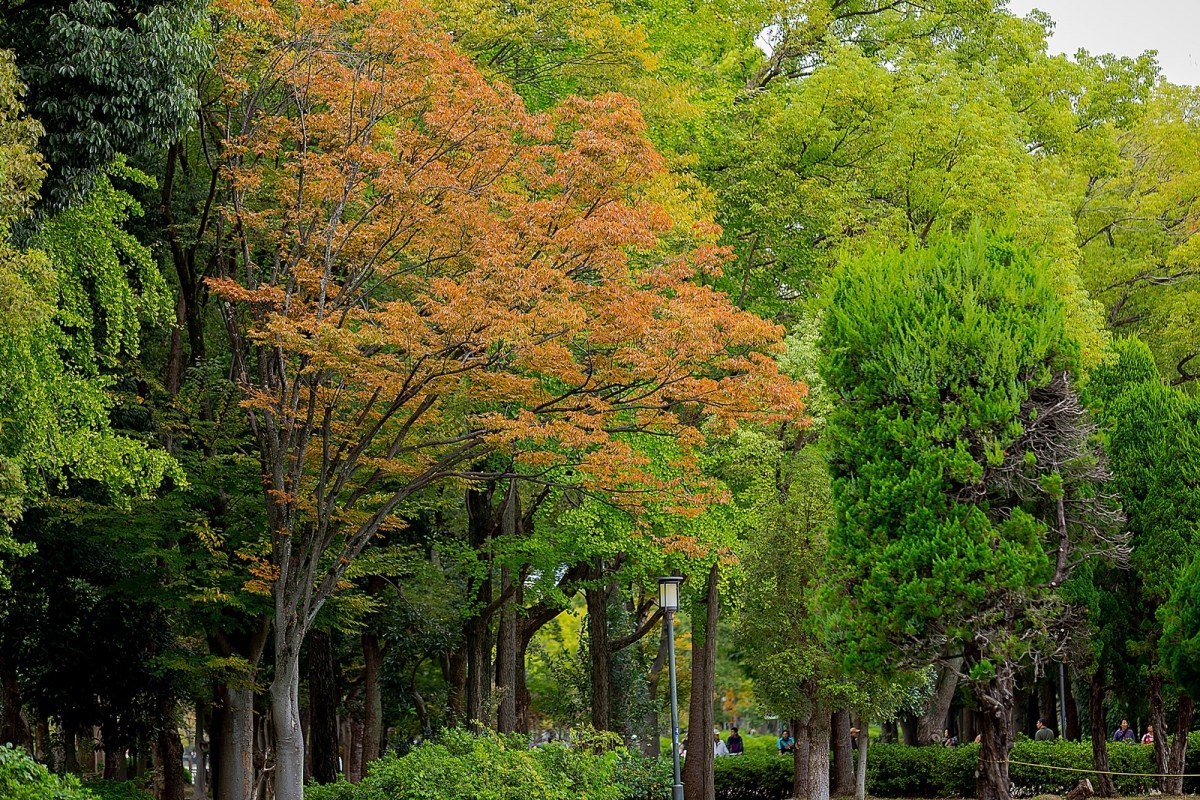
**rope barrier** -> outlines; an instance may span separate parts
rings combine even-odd
[[[1011,759],[1006,762],[1000,761],[992,761],[984,763],[1000,764],[1004,763],[1035,767],[1045,769],[1095,774],[1106,774],[1114,776],[1145,777],[1172,777],[1187,778],[1200,777],[1200,774],[1131,773],[1132,772],[1103,771],[1092,769],[1075,768],[1020,761]]]

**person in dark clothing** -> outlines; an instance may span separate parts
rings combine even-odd
[[[739,727],[733,726],[727,740],[727,749],[731,755],[739,755],[744,752],[744,748],[742,738],[739,733]]]
[[[1128,721],[1126,719],[1122,719],[1119,727],[1114,731],[1113,738],[1113,742],[1120,742],[1137,743],[1138,740],[1136,732],[1130,728]]]
[[[1035,740],[1053,740],[1055,737],[1055,732],[1048,724],[1046,718],[1039,718],[1036,723],[1037,729],[1035,736]]]

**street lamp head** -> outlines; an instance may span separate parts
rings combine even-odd
[[[665,576],[658,579],[659,587],[659,606],[665,612],[674,612],[678,610],[679,606],[679,585],[683,582],[684,578],[677,576]]]

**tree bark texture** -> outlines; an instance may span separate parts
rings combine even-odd
[[[185,792],[182,768],[183,760],[183,749],[175,717],[175,704],[173,700],[164,700],[162,704],[162,725],[158,737],[158,754],[162,767],[162,790],[160,800],[184,800]],[[94,765],[95,752],[93,747],[92,761]]]
[[[365,777],[370,764],[379,758],[383,732],[382,727],[382,698],[380,684],[383,654],[378,637],[370,630],[361,635],[361,642],[364,658],[364,706],[363,721],[364,725],[360,775]]]
[[[827,707],[818,704],[810,719],[808,730],[808,745],[807,749],[808,769],[808,800],[830,800],[830,750],[831,716]]]
[[[1179,694],[1175,724],[1169,745],[1166,745],[1167,735],[1166,730],[1155,725],[1155,745],[1162,739],[1166,753],[1166,768],[1163,773],[1172,776],[1159,779],[1160,791],[1165,795],[1183,795],[1183,779],[1181,775],[1186,771],[1187,735],[1191,727],[1194,708],[1194,701],[1187,695]]]
[[[1063,733],[1064,738],[1071,741],[1081,741],[1082,735],[1078,704],[1075,694],[1073,683],[1068,674],[1065,695],[1065,705],[1066,727]]]
[[[855,790],[854,794],[855,800],[866,800],[866,776],[867,764],[870,742],[870,735],[869,730],[870,720],[864,716],[857,719],[858,734],[857,739],[858,744],[855,774]]]
[[[519,645],[519,637],[517,612],[518,599],[515,595],[503,601],[500,607],[496,644],[495,671],[495,689],[498,696],[496,729],[503,734],[518,731],[517,664]],[[515,589],[511,569],[502,566],[500,577],[502,595],[514,593]]]
[[[939,665],[933,693],[926,702],[923,715],[918,718],[916,728],[916,743],[921,746],[930,745],[935,734],[940,741],[944,730],[948,727],[947,719],[959,680],[959,673],[963,659],[957,656]]]
[[[0,743],[13,743],[33,752],[33,738],[23,712],[24,703],[18,682],[15,666],[5,653],[0,650]]]
[[[713,564],[708,574],[703,601],[698,604],[693,619],[692,681],[689,706],[688,756],[683,769],[682,779],[686,800],[716,800],[713,767],[714,756],[712,740],[717,624],[719,613],[719,562]],[[703,639],[695,635],[702,631]]]
[[[338,766],[337,691],[335,681],[333,651],[330,634],[322,630],[313,630],[309,635],[307,644],[309,697],[309,738],[307,742],[313,780],[320,784],[328,784],[337,781]]]
[[[793,765],[792,798],[808,798],[810,780],[808,752],[810,748],[809,725],[809,719],[790,719],[790,731],[795,742],[795,750],[792,756]]]
[[[997,665],[995,677],[987,681],[974,682],[973,688],[981,706],[979,721],[982,737],[978,766],[977,790],[976,797],[980,800],[1010,800],[1010,781],[1008,761],[1013,745],[1013,711],[1015,676],[1013,666],[1005,661]]]
[[[254,784],[253,753],[254,749],[253,736],[254,725],[253,690],[247,685],[229,685],[220,686],[220,700],[219,725],[213,774],[216,793],[215,800],[252,800]]]
[[[301,624],[285,624],[276,628],[275,671],[270,687],[270,704],[274,736],[274,772],[275,800],[303,800],[304,742],[300,716],[299,691],[300,673],[299,654],[305,631]],[[286,619],[295,615],[295,609],[281,609],[276,619]],[[280,594],[277,605],[285,599]]]
[[[608,618],[609,587],[605,585],[586,589],[585,593],[587,606],[591,688],[591,722],[594,728],[606,731],[612,729],[611,698],[611,653],[609,643]],[[604,572],[602,564],[598,564],[592,578],[600,579]],[[689,737],[689,754],[691,742]]]
[[[850,714],[848,710],[834,712],[831,722],[831,745],[833,757],[833,776],[831,794],[840,797],[849,797],[855,792],[855,777],[852,741],[850,731]]]
[[[1117,797],[1117,792],[1110,771],[1107,748],[1109,736],[1103,706],[1105,687],[1103,667],[1098,667],[1089,679],[1089,716],[1093,763],[1096,795],[1103,797]]]

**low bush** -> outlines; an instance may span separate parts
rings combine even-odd
[[[714,762],[716,796],[718,800],[785,800],[792,797],[793,759],[787,756],[755,754],[716,758]]]
[[[154,794],[137,781],[89,780],[82,784],[99,800],[154,800]]]
[[[550,744],[530,749],[527,737],[521,735],[473,734],[460,730],[450,730],[435,741],[423,743],[402,757],[390,756],[373,763],[366,778],[358,786],[342,782],[326,786],[310,786],[306,791],[306,800],[429,800],[447,798],[466,800],[659,800],[669,795],[671,780],[669,761],[651,759],[627,751],[613,735],[593,734],[575,738],[571,746]]]
[[[4,744],[0,749],[0,798],[7,800],[96,800],[95,796],[82,786],[74,776],[59,776],[51,774],[24,751]]]

